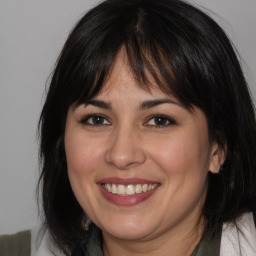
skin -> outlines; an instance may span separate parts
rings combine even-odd
[[[108,104],[108,108],[91,104],[75,107],[71,106],[68,112],[65,135],[65,146],[69,176],[72,188],[81,206],[93,222],[102,230],[104,255],[118,256],[123,255],[174,255],[179,256],[190,255],[200,239],[205,219],[201,218],[201,210],[205,199],[207,188],[207,172],[217,173],[224,157],[221,149],[215,142],[210,143],[206,118],[204,114],[199,108],[195,107],[193,111],[189,111],[171,95],[166,95],[157,86],[153,84],[149,93],[138,86],[130,73],[125,61],[125,54],[120,52],[105,86],[95,99]],[[140,178],[150,180],[160,184],[157,190],[146,200],[138,204],[130,206],[120,206],[112,203],[105,199],[96,183],[106,177],[133,178]],[[171,102],[158,104],[154,106],[141,107],[145,101],[153,101],[163,99]],[[155,116],[160,114],[168,117],[159,121]],[[92,119],[87,115],[100,115],[101,117]]]

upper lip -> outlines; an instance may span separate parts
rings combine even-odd
[[[111,177],[107,177],[102,179],[97,182],[99,184],[107,184],[105,183],[114,184],[132,185],[135,184],[159,184],[159,182],[145,179],[137,178],[127,178]]]

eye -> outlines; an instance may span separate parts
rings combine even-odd
[[[163,115],[156,115],[152,117],[146,122],[145,126],[146,124],[146,126],[161,127],[165,127],[176,124],[176,121],[170,117]]]
[[[92,114],[94,115],[89,115],[83,118],[80,122],[81,123],[85,125],[100,126],[106,125],[110,125],[111,123],[106,119],[107,118],[103,116],[98,114]]]

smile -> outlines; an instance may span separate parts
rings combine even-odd
[[[126,185],[122,184],[117,184],[105,183],[101,185],[104,189],[105,190],[113,194],[119,195],[122,196],[132,196],[132,195],[144,193],[152,190],[159,186],[159,184],[130,184]]]
[[[107,177],[109,178],[104,178],[98,181],[97,184],[104,198],[108,201],[118,206],[131,206],[136,205],[150,198],[157,191],[161,184],[156,181],[138,178],[127,178],[111,177]]]

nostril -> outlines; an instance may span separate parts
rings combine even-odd
[[[145,161],[138,161],[123,159],[112,159],[111,161],[107,161],[108,164],[112,165],[121,170],[126,170],[134,167],[139,165],[143,163]]]
[[[105,157],[106,162],[111,165],[113,165],[117,168],[123,170],[129,169],[130,168],[141,164],[145,162],[146,156],[143,149],[138,142],[134,141],[131,137],[127,136],[126,138],[116,139],[109,148],[106,152]]]

